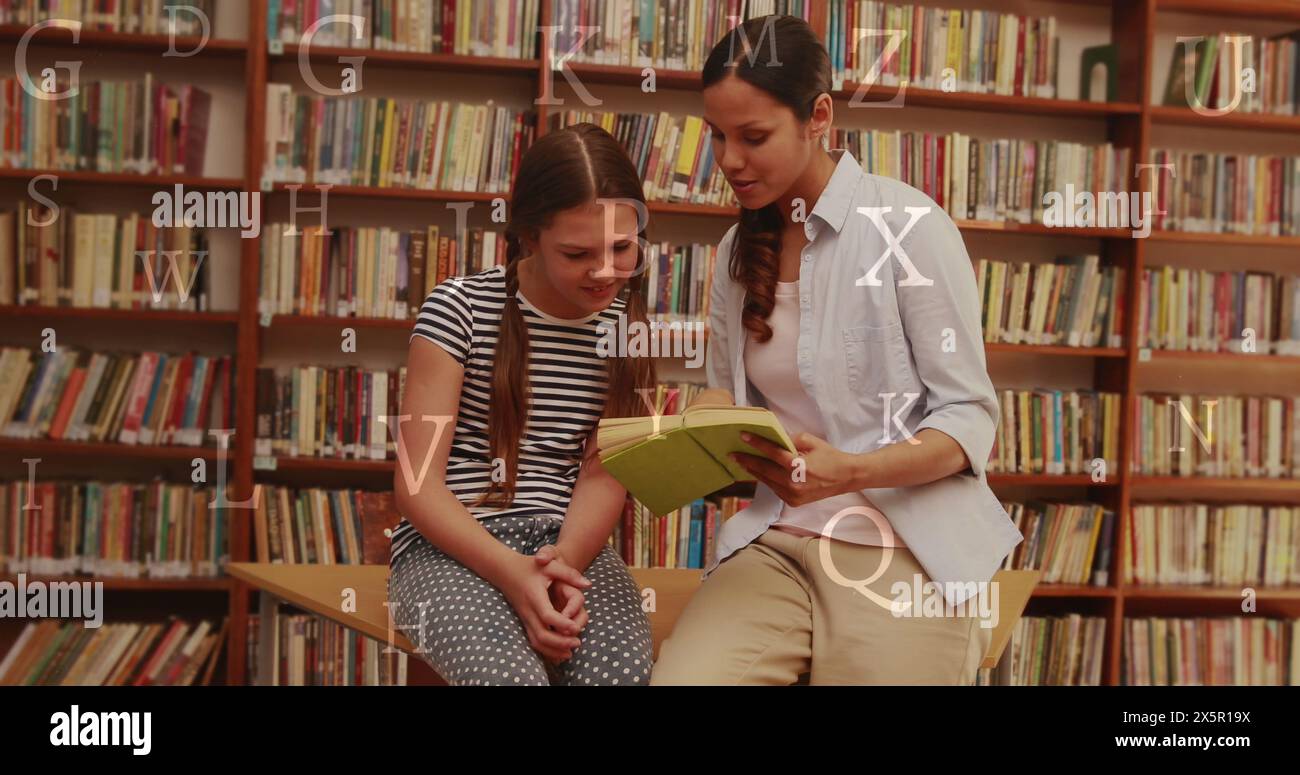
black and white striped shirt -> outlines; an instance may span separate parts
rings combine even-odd
[[[520,445],[514,501],[506,508],[470,505],[490,487],[493,468],[487,435],[493,363],[506,295],[505,267],[499,266],[466,277],[449,279],[437,285],[423,303],[411,337],[422,336],[443,348],[465,367],[464,378],[445,480],[448,487],[476,518],[503,515],[551,515],[563,519],[581,466],[584,443],[603,413],[608,387],[605,360],[596,353],[602,325],[615,326],[626,305],[622,298],[616,298],[607,309],[576,321],[556,318],[537,309],[519,292],[517,296],[529,338],[530,405]],[[420,535],[404,517],[392,534],[391,562]]]

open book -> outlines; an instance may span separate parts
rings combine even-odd
[[[766,438],[795,453],[794,444],[774,414],[766,408],[701,406],[687,409],[681,414],[655,417],[607,418],[600,420],[597,432],[598,453],[605,469],[656,516],[668,513],[694,500],[738,481],[752,481],[755,477],[728,456],[735,451],[761,455],[758,449],[741,441],[740,432],[747,432]]]

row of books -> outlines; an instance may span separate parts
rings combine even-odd
[[[43,205],[30,206],[20,199],[16,210],[0,212],[0,305],[30,305],[125,309],[184,309],[205,312],[209,307],[210,268],[206,230],[187,226],[157,228],[149,216],[81,213],[70,207],[61,207],[57,214]]]
[[[0,436],[9,438],[193,446],[216,445],[207,429],[233,428],[233,357],[155,352],[127,353],[94,353],[66,347],[39,355],[29,348],[0,348]]]
[[[1115,526],[1115,512],[1093,503],[1030,502],[1006,502],[1002,504],[1025,539],[1004,559],[1003,568],[1013,570],[1043,570],[1042,583],[1107,586]]]
[[[347,489],[335,490],[316,488],[297,489],[255,483],[253,498],[255,509],[254,514],[253,533],[256,561],[260,563],[359,564],[363,562],[363,544],[361,491]]]
[[[0,134],[4,142],[0,166],[49,170],[83,170],[112,173],[203,175],[211,99],[209,92],[189,84],[175,86],[158,82],[150,72],[142,80],[104,81],[81,81],[73,94],[66,78],[59,78],[48,93],[37,95],[27,90],[15,76],[0,80]],[[68,98],[51,98],[55,94],[69,94]]]
[[[460,234],[432,225],[423,230],[404,231],[385,227],[332,227],[328,235],[315,226],[302,227],[297,235],[290,233],[288,224],[269,224],[269,232],[261,247],[259,313],[268,314],[326,315],[407,319],[414,318],[429,291],[448,277],[463,276],[504,262],[506,250],[504,233],[475,227]]]
[[[213,488],[155,481],[150,483],[38,481],[33,485],[25,481],[0,482],[0,567],[9,573],[25,572],[40,575],[86,575],[132,578],[209,578],[219,576],[229,556],[229,530],[224,509],[216,508]]]
[[[273,607],[273,620],[264,623],[260,614],[249,615],[247,650],[247,675],[249,684],[279,686],[401,686],[407,683],[407,654],[349,628],[321,617],[297,612],[282,605]],[[263,638],[270,640],[270,674],[263,674],[259,657]]]
[[[708,316],[713,263],[716,259],[716,245],[698,244],[675,245],[664,243],[648,243],[644,263],[646,276],[643,289],[648,317],[653,320],[676,321],[705,321]]]
[[[647,201],[735,206],[736,199],[721,170],[714,162],[710,128],[698,115],[675,116],[666,112],[644,113],[568,110],[551,113],[550,120],[552,129],[586,122],[601,126],[622,144],[642,177],[644,194]]]
[[[294,93],[288,84],[267,83],[266,176],[274,182],[428,189],[470,192],[508,192],[524,150],[535,135],[535,115],[491,103],[475,105],[436,101],[354,97],[336,98]]]
[[[1175,43],[1167,78],[1164,100],[1165,105],[1190,107],[1192,103],[1213,110],[1294,115],[1300,112],[1300,29],[1268,38],[1230,33],[1221,33],[1203,36],[1193,41]],[[1247,72],[1251,73],[1246,84]]]
[[[1137,432],[1132,435],[1134,473],[1157,476],[1259,477],[1278,478],[1300,476],[1300,424],[1296,421],[1300,406],[1300,397],[1240,396],[1231,395],[1143,394],[1137,400]]]
[[[1268,236],[1300,236],[1300,156],[1281,156],[1184,151],[1152,150],[1152,161],[1161,172],[1155,175],[1152,228],[1204,233],[1223,233]],[[1173,165],[1172,171],[1162,169],[1162,165]]]
[[[1137,337],[1139,347],[1175,350],[1272,353],[1300,356],[1300,276],[1248,271],[1210,271],[1166,266],[1144,268],[1141,278]]]
[[[831,148],[847,148],[859,161],[866,172],[898,179],[926,193],[955,220],[1006,221],[1063,226],[1075,222],[1079,199],[1086,193],[1099,200],[1098,194],[1127,191],[1131,177],[1131,149],[1105,144],[1090,145],[1056,140],[984,139],[958,133],[945,134],[916,131],[831,129]],[[1101,222],[1110,215],[1105,207],[1095,207],[1096,223],[1075,224],[1082,226],[1130,226],[1126,223]]]
[[[386,417],[398,411],[406,376],[405,366],[392,370],[377,370],[354,367],[306,366],[259,367],[257,371],[256,430],[255,452],[259,457],[288,456],[382,460],[395,458],[396,449]]]
[[[1119,457],[1119,424],[1122,413],[1122,394],[1089,390],[1006,389],[999,392],[1001,417],[986,470],[990,473],[1077,474],[1097,474],[1097,460],[1103,461],[1105,471],[1114,471]]]
[[[1161,585],[1274,586],[1300,585],[1300,507],[1287,505],[1181,503],[1136,504],[1131,508],[1130,531],[1126,546],[1124,575],[1127,583]]]
[[[1105,644],[1106,622],[1104,617],[1086,616],[1076,613],[1057,616],[1022,616],[1015,624],[1003,658],[1008,661],[1005,670],[982,668],[977,673],[977,685],[1044,685],[1101,686]]]
[[[715,499],[700,499],[662,515],[655,515],[645,506],[633,498],[628,498],[621,518],[609,540],[629,567],[687,568],[701,569],[714,554],[717,531],[723,522],[751,503],[750,497],[722,496]]]
[[[209,22],[208,29],[210,33],[216,17],[216,0],[115,0],[108,2],[101,0],[63,0],[53,3],[48,0],[0,0],[0,24],[13,25],[32,25],[48,19],[59,19],[80,21],[83,30],[91,30],[146,34],[165,34],[172,30],[178,35],[204,35],[203,18]]]
[[[93,628],[85,628],[82,622],[50,619],[27,623],[10,649],[0,661],[0,685],[128,686],[163,685],[178,686],[210,684],[228,628],[225,618],[218,625],[207,619],[190,622],[173,616],[162,622],[116,622]]]
[[[1256,615],[1215,618],[1176,618],[1170,617],[1124,618],[1123,684],[1131,685],[1300,685],[1300,619],[1274,619]]]
[[[920,4],[905,4],[859,0],[829,0],[829,30],[826,38],[836,89],[844,82],[878,82],[893,86],[902,83],[921,88],[1047,98],[1057,97],[1058,54],[1059,42],[1055,16],[1035,17],[985,10],[936,8]]]
[[[593,3],[582,0],[553,0],[550,25],[557,27],[552,47],[557,59],[573,50],[571,61],[596,64],[662,68],[698,72],[716,42],[722,39],[736,21],[770,14],[791,15],[808,20],[811,3],[806,0],[774,0],[770,2],[675,0],[648,2],[644,0],[616,0],[606,3]],[[759,48],[759,41],[754,39],[754,47]]]
[[[1059,257],[1051,264],[980,259],[976,262],[976,277],[983,308],[984,341],[1018,344],[1119,347],[1123,345],[1125,269],[1115,266],[1099,266],[1098,255]]]
[[[271,0],[268,6],[267,40],[297,43],[313,27],[319,25],[311,40],[312,45],[430,53],[515,58],[537,58],[536,31],[539,13],[539,0],[507,0],[489,3],[445,0]],[[330,15],[360,16],[364,24],[359,33],[347,23],[319,24]]]

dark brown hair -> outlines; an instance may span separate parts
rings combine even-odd
[[[832,90],[829,54],[806,21],[794,16],[764,16],[750,19],[736,26],[713,47],[702,69],[702,85],[706,88],[732,75],[760,89],[791,109],[799,122],[808,121],[817,97]],[[770,339],[772,331],[766,321],[774,307],[784,220],[775,202],[757,210],[742,208],[729,262],[730,276],[746,288],[742,319],[744,327],[754,333],[760,343]]]
[[[516,297],[523,236],[536,240],[540,231],[549,225],[554,214],[602,198],[622,198],[645,202],[640,176],[622,146],[607,131],[591,123],[582,123],[543,134],[524,154],[514,182],[505,233],[507,244],[505,269],[506,295],[494,361],[488,429],[490,456],[506,461],[505,482],[494,481],[477,503],[507,507],[514,499],[520,440],[524,433],[529,403],[529,345],[526,327]],[[652,359],[639,357],[606,358],[608,386],[604,417],[638,416],[646,414],[646,406],[637,388],[655,388],[656,376]],[[623,290],[627,320],[646,322],[646,305],[643,291],[644,271],[629,278]],[[641,255],[636,266],[642,267],[646,257]]]

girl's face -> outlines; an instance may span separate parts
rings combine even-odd
[[[828,95],[819,96],[809,120],[800,122],[791,109],[764,91],[731,74],[703,90],[705,122],[710,126],[714,158],[733,189],[743,208],[759,209],[779,200],[792,188],[795,182],[810,166],[813,155],[821,146],[817,139],[831,124],[831,101]]]
[[[580,318],[603,310],[615,299],[629,279],[638,270],[637,211],[633,205],[609,205],[613,213],[612,227],[607,228],[605,208],[594,201],[584,205],[554,213],[549,225],[539,231],[536,240],[525,237],[524,243],[536,264],[535,268],[546,302],[557,309],[546,311],[559,317]]]

